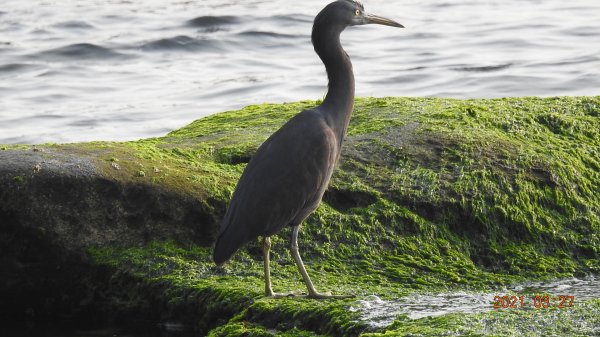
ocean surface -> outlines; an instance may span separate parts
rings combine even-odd
[[[203,116],[252,104],[273,103],[322,98],[326,90],[325,70],[310,44],[312,19],[328,1],[250,0],[142,0],[2,0],[0,8],[0,143],[72,142],[94,140],[129,140],[162,135]],[[600,95],[600,0],[432,0],[364,1],[366,11],[394,19],[405,25],[405,29],[374,25],[348,28],[342,36],[342,43],[353,61],[356,79],[357,96],[429,96],[467,98],[517,96]]]

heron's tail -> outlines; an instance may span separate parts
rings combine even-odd
[[[213,259],[215,263],[219,266],[223,264],[229,260],[237,251],[239,249],[249,241],[244,232],[244,230],[238,230],[236,231],[232,229],[233,226],[226,226],[222,232],[221,232],[216,241],[213,252]]]
[[[213,255],[213,259],[216,265],[221,266],[231,258],[237,250],[238,248],[233,247],[223,238],[222,234],[217,240],[214,248]]]

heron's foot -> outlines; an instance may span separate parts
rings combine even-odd
[[[320,293],[314,292],[316,293],[311,293],[306,296],[307,298],[316,299],[341,299],[354,298],[355,296],[354,294],[340,295],[334,295],[329,292],[324,293]]]
[[[307,295],[299,291],[294,291],[283,293],[278,293],[266,291],[265,296],[268,298],[281,298],[300,297],[304,297]]]

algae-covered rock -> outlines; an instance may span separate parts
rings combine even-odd
[[[182,243],[210,244],[214,225],[217,221],[214,208],[209,206],[209,198],[203,201],[157,186],[151,186],[143,182],[119,180],[100,171],[103,158],[92,151],[84,153],[72,151],[66,146],[58,147],[38,147],[0,151],[0,262],[0,294],[3,311],[10,313],[26,312],[33,313],[42,311],[55,312],[55,306],[64,307],[68,310],[90,295],[78,282],[89,272],[87,250],[91,247],[127,247],[143,245],[153,240],[163,240],[170,239]],[[93,284],[95,280],[85,280]]]
[[[525,279],[600,273],[600,97],[560,97],[465,100],[426,98],[379,98],[357,99],[341,160],[320,208],[308,218],[300,236],[300,245],[310,273],[319,289],[391,297],[415,291],[444,288],[481,288]],[[292,115],[318,102],[253,106],[204,118],[163,137],[130,142],[103,142],[0,147],[0,290],[2,313],[38,314],[56,312],[56,308],[73,313],[92,310],[111,312],[113,317],[182,321],[201,332],[215,336],[257,335],[355,335],[373,330],[349,310],[352,300],[319,303],[302,299],[259,300],[262,290],[261,249],[252,243],[223,268],[217,268],[210,262],[210,247],[221,217],[242,170],[258,146]],[[276,292],[304,288],[286,249],[289,231],[273,239],[273,281]]]

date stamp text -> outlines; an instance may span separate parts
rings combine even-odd
[[[532,307],[538,309],[544,309],[554,307],[561,309],[572,307],[575,299],[573,295],[561,295],[557,296],[543,295],[528,296],[506,295],[500,295],[498,296],[494,296],[493,309],[507,309],[528,307]]]

